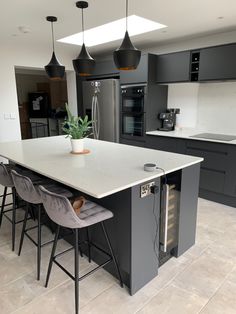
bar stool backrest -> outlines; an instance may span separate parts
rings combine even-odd
[[[5,165],[1,162],[0,165],[0,184],[4,186],[5,187],[13,187],[14,185],[12,178]]]
[[[39,188],[41,195],[42,202],[47,213],[51,220],[55,222],[57,224],[61,226],[74,229],[86,227],[87,223],[85,222],[77,216],[70,202],[66,197],[49,191],[42,186],[39,186]]]
[[[31,180],[31,179],[18,173],[14,170],[11,171],[13,181],[18,195],[24,200],[30,203],[34,204],[38,204],[42,203],[41,197],[40,193],[38,189],[36,189]]]

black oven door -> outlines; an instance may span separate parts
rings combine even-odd
[[[144,111],[144,106],[145,88],[143,87],[129,87],[125,88],[122,88],[121,92],[122,94],[122,111],[125,112],[133,112],[140,113]]]
[[[123,111],[122,116],[122,135],[126,137],[129,136],[135,137],[139,137],[139,138],[144,136],[144,113],[124,113]]]

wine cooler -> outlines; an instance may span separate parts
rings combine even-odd
[[[160,235],[159,240],[160,238],[159,255],[159,261],[160,265],[161,265],[172,256],[174,251],[177,247],[178,243],[179,211],[180,191],[179,186],[174,181],[178,181],[173,178],[167,178],[166,182],[162,186],[161,204],[160,221]]]

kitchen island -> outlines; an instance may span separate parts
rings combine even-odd
[[[175,235],[176,246],[168,253],[177,257],[181,255],[195,243],[195,237],[199,178],[200,165],[202,158],[171,153],[90,139],[85,139],[85,148],[89,149],[91,153],[84,155],[75,155],[70,153],[70,141],[63,136],[53,137],[19,141],[0,144],[0,156],[4,157],[13,162],[77,190],[87,197],[109,209],[114,213],[114,218],[106,222],[112,243],[120,265],[124,282],[128,286],[131,296],[135,293],[158,274],[159,260],[159,235],[161,226],[159,225],[163,204],[161,200],[162,186],[169,182],[175,188],[177,215],[176,225],[178,229]],[[91,239],[102,247],[105,243],[98,226],[94,226],[91,231]],[[145,172],[142,167],[146,163],[156,163],[159,168],[154,172]],[[100,257],[93,253],[92,258],[97,262],[101,262]],[[150,192],[149,184],[155,185],[154,194]],[[110,272],[114,271],[112,265],[108,265],[106,269]]]

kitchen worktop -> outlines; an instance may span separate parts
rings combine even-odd
[[[90,153],[86,155],[74,155],[70,153],[71,149],[70,140],[64,136],[57,136],[53,137],[41,138],[12,142],[0,143],[0,156],[4,157],[25,167],[87,194],[97,198],[101,198],[164,175],[162,170],[157,170],[154,172],[145,172],[142,166],[146,163],[155,163],[167,173],[182,169],[201,162],[202,158],[137,147],[115,143],[90,139],[85,139],[84,147],[90,150]]]
[[[191,128],[183,128],[183,129],[172,131],[161,131],[157,130],[146,132],[147,135],[160,136],[169,137],[173,137],[186,139],[197,140],[203,141],[220,143],[227,144],[236,145],[236,140],[228,141],[212,139],[197,137],[192,137],[193,135],[202,134],[200,133],[222,134],[224,133],[220,132],[214,132],[203,130]],[[234,134],[223,134],[225,135],[236,135]]]

